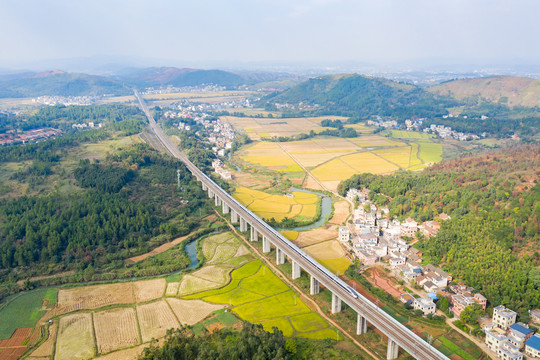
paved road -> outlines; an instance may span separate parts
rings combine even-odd
[[[321,265],[242,205],[231,196],[192,163],[171,141],[158,126],[141,96],[135,90],[135,95],[148,119],[152,130],[170,154],[183,162],[196,178],[200,180],[217,196],[229,206],[231,210],[235,212],[248,223],[253,226],[275,246],[283,250],[288,257],[299,264],[303,269],[353,309],[367,319],[370,324],[380,330],[415,358],[425,360],[449,360],[448,358],[389,315],[380,309],[366,298],[357,293],[344,282]]]

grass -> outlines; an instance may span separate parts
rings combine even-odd
[[[37,322],[47,311],[41,309],[43,304],[43,300],[48,300],[51,305],[57,302],[57,289],[40,289],[33,291],[24,293],[14,298],[0,309],[0,339],[5,339],[10,338],[14,331],[19,328],[29,328],[34,327]]]

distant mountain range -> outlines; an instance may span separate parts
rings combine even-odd
[[[431,87],[427,90],[432,93],[440,95],[448,95],[460,100],[476,101],[482,99],[492,102],[513,106],[518,105],[530,107],[540,106],[540,79],[533,79],[524,77],[502,76],[493,76],[491,77],[454,80],[445,82]]]
[[[131,92],[130,88],[135,87],[141,89],[149,87],[158,87],[170,85],[177,87],[194,86],[205,84],[213,84],[230,88],[236,88],[242,85],[256,86],[256,84],[262,83],[264,87],[283,88],[297,84],[302,78],[298,76],[282,73],[249,72],[238,74],[221,70],[206,70],[186,68],[162,67],[153,67],[151,68],[126,70],[115,76],[101,76],[78,73],[69,73],[57,70],[38,73],[28,72],[13,74],[0,75],[0,98],[13,97],[32,97],[44,95],[77,96],[87,95],[91,96],[107,94],[123,95]]]

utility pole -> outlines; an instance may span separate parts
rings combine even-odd
[[[182,189],[180,181],[180,176],[181,172],[180,169],[177,169],[177,182],[178,188],[182,191],[183,191],[183,187]]]

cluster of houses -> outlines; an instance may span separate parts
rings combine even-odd
[[[38,142],[49,138],[53,138],[59,135],[61,131],[54,129],[33,129],[20,134],[12,132],[7,132],[3,134],[0,134],[0,146],[8,145],[13,144],[24,144]]]
[[[60,105],[68,106],[71,105],[75,105],[86,106],[94,104],[96,98],[88,96],[41,96],[33,99],[32,98],[32,102],[38,103],[51,106]]]
[[[485,342],[488,348],[498,355],[499,359],[510,360],[522,360],[525,354],[528,359],[540,359],[540,334],[533,331],[527,324],[521,323],[516,323],[517,314],[516,312],[501,305],[494,308],[493,313],[492,322],[484,326],[484,331],[486,335]],[[531,321],[540,322],[540,310],[532,310],[531,315]]]
[[[103,124],[101,123],[88,122],[88,123],[73,124],[72,127],[72,128],[76,129],[95,128],[99,128],[103,127]]]
[[[278,110],[288,109],[291,110],[297,110],[295,109],[302,110],[314,110],[319,108],[321,106],[318,104],[311,104],[300,101],[300,102],[296,104],[284,103],[276,103],[274,104]]]
[[[205,128],[208,128],[211,132],[208,137],[208,141],[213,145],[212,150],[219,156],[224,157],[226,153],[226,150],[231,149],[235,136],[234,130],[230,124],[219,119],[214,121],[209,125],[204,124]]]
[[[213,111],[220,111],[233,109],[237,109],[252,108],[253,106],[252,101],[247,98],[237,98],[228,101],[224,101],[217,103],[203,103],[193,102],[186,99],[181,100],[173,103],[169,106],[173,109],[176,109],[182,111],[196,112]]]
[[[455,139],[460,141],[464,141],[475,140],[480,139],[480,137],[474,134],[460,132],[453,130],[449,127],[443,125],[431,124],[429,128],[424,128],[423,131],[425,133],[434,133],[444,139]]]
[[[413,238],[418,231],[422,232],[426,237],[435,236],[440,228],[439,221],[429,221],[420,225],[414,220],[409,218],[402,222],[396,219],[390,220],[388,216],[389,210],[385,207],[378,209],[376,205],[367,200],[369,190],[348,189],[347,198],[352,201],[359,201],[361,205],[354,211],[351,227],[339,227],[339,239],[345,243],[350,242],[355,255],[367,266],[373,265],[380,261],[388,261],[393,268],[400,268],[409,282],[418,274],[412,270],[421,262],[421,254],[419,250],[409,246],[403,237]],[[450,219],[448,215],[442,214],[438,217],[442,220]]]
[[[229,180],[233,179],[231,174],[228,170],[224,169],[224,165],[222,161],[218,159],[214,159],[212,163],[212,167],[213,167],[215,172],[224,180]]]
[[[388,129],[395,128],[398,126],[397,121],[393,120],[383,120],[380,116],[376,116],[376,120],[369,120],[367,121],[367,125],[371,126],[382,127]]]

